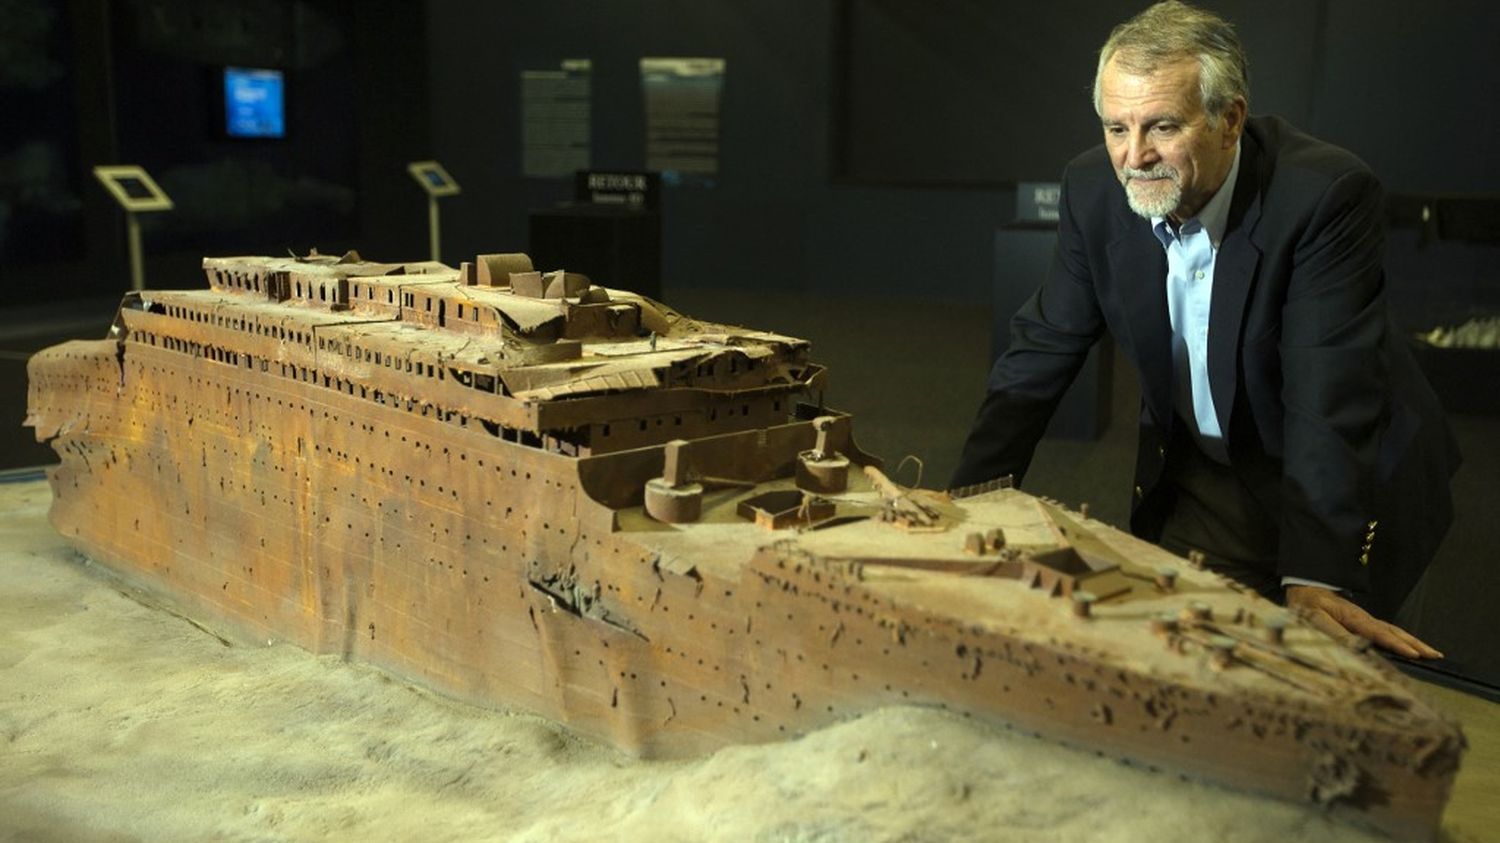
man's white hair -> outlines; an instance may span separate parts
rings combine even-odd
[[[1246,56],[1231,24],[1218,16],[1175,0],[1164,0],[1116,27],[1100,50],[1093,90],[1095,112],[1101,112],[1101,78],[1107,64],[1114,58],[1121,69],[1136,75],[1148,75],[1166,65],[1191,58],[1199,62],[1199,84],[1202,106],[1212,121],[1216,122],[1236,98],[1248,99],[1249,88]]]

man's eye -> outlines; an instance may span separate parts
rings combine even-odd
[[[1172,124],[1158,124],[1152,127],[1153,131],[1158,134],[1171,134],[1176,132],[1178,127]]]

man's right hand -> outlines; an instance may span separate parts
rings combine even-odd
[[[1338,640],[1346,642],[1353,636],[1364,638],[1389,651],[1410,658],[1444,658],[1442,653],[1394,624],[1376,618],[1354,603],[1332,590],[1315,586],[1290,585],[1284,590],[1288,607],[1303,610],[1311,623]]]

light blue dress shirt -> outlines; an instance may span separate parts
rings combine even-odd
[[[1167,259],[1166,291],[1172,335],[1174,374],[1174,408],[1184,420],[1191,422],[1190,431],[1205,455],[1223,465],[1229,462],[1209,383],[1208,366],[1208,348],[1211,304],[1215,261],[1227,227],[1229,209],[1240,163],[1240,150],[1237,145],[1231,168],[1223,184],[1197,215],[1175,227],[1164,217],[1152,217],[1153,232],[1164,248]]]
[[[1163,217],[1152,217],[1153,232],[1166,252],[1168,265],[1166,288],[1172,338],[1174,373],[1174,408],[1182,419],[1192,422],[1189,429],[1204,455],[1222,464],[1229,464],[1223,434],[1213,401],[1208,372],[1208,342],[1215,261],[1227,227],[1229,209],[1240,165],[1240,149],[1237,145],[1232,166],[1223,184],[1197,215],[1175,228]],[[1313,580],[1283,575],[1282,585],[1310,585],[1333,590],[1332,586]]]

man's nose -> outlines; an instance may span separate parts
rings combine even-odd
[[[1146,135],[1143,133],[1134,135],[1129,139],[1125,164],[1132,169],[1146,169],[1153,165],[1158,159],[1157,151]]]

